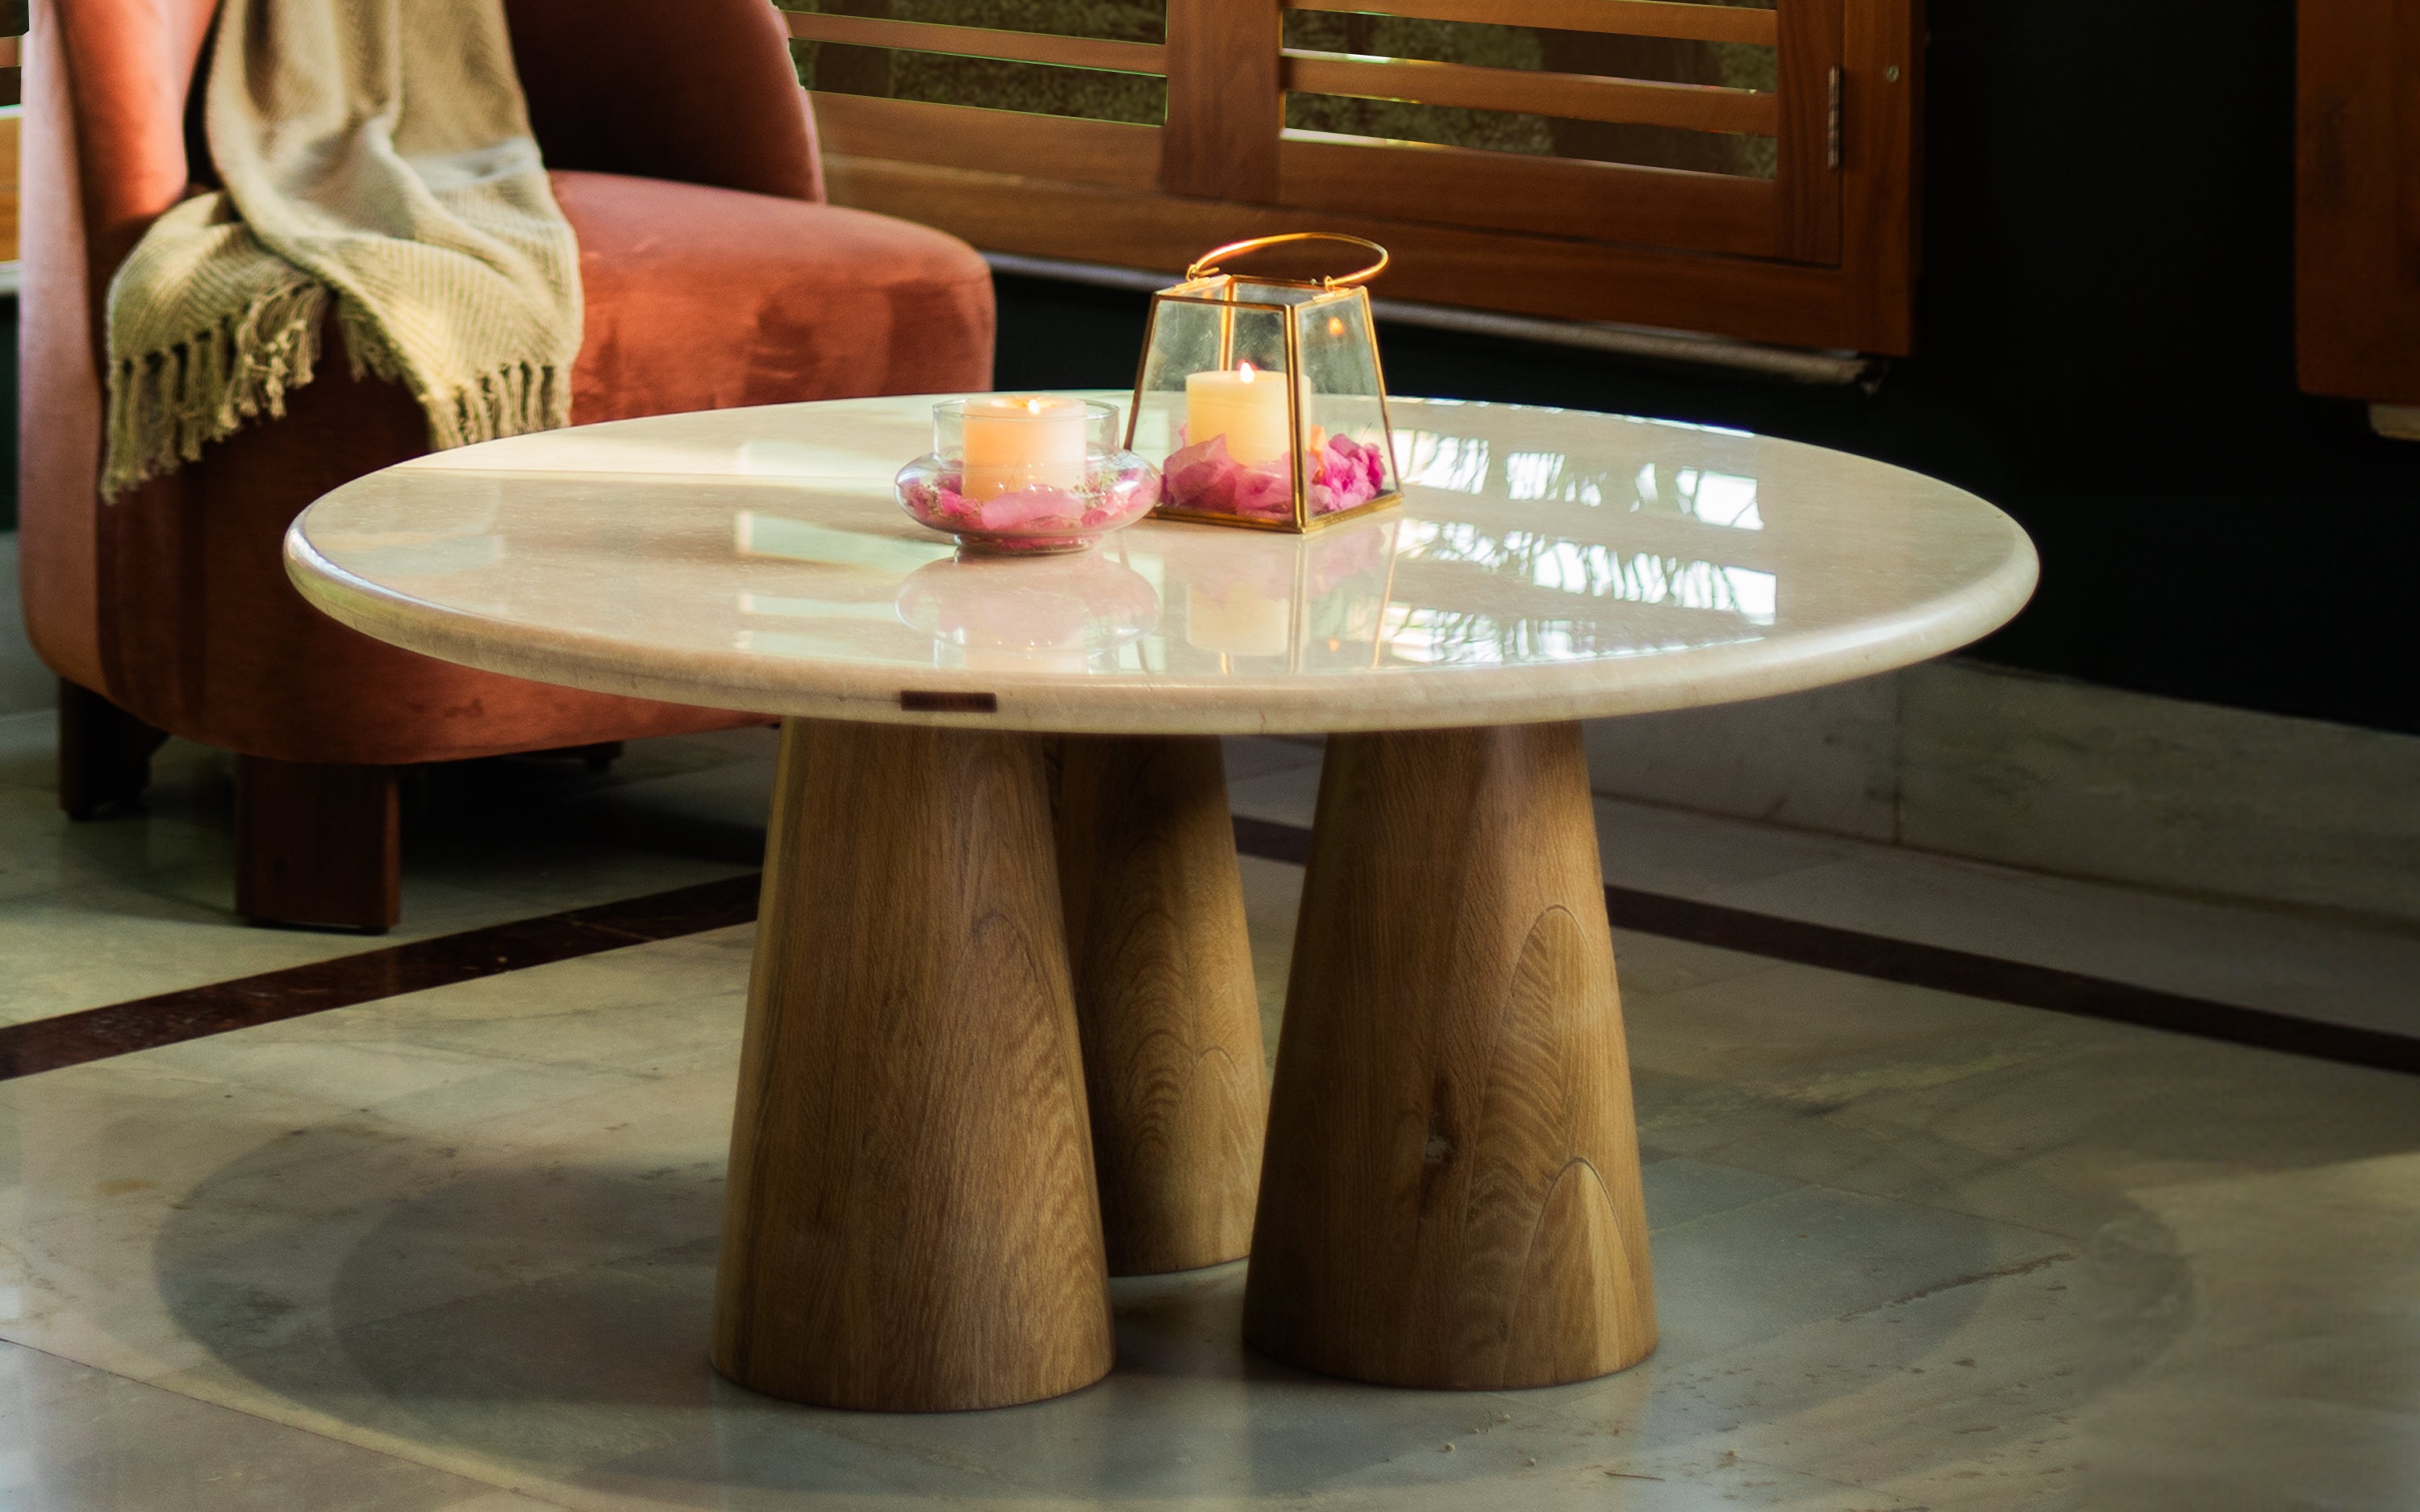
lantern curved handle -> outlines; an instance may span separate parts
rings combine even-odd
[[[1187,267],[1185,276],[1188,282],[1220,271],[1216,265],[1220,258],[1246,254],[1277,245],[1313,240],[1340,242],[1358,247],[1376,255],[1376,262],[1348,274],[1323,277],[1321,283],[1328,288],[1348,287],[1365,284],[1378,276],[1389,263],[1389,255],[1384,247],[1366,239],[1340,233],[1321,232],[1295,232],[1249,239],[1223,245],[1205,253]]]

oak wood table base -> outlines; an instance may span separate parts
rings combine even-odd
[[[933,1412],[1015,1404],[1063,1394],[1103,1377],[1113,1356],[1100,1223],[1040,740],[1033,736],[791,720],[783,728],[735,1121],[717,1306],[714,1365],[734,1381],[777,1396],[833,1407]]]
[[[921,727],[791,726],[779,792],[737,1122],[715,1358],[728,1374],[769,1392],[861,1407],[962,1407],[1037,1398],[1093,1380],[1110,1358],[1104,1275],[1232,1255],[1243,1203],[1256,1202],[1247,1331],[1267,1351],[1335,1374],[1437,1386],[1537,1384],[1618,1368],[1653,1347],[1653,1319],[1621,1022],[1576,729],[1452,729],[1613,716],[1804,690],[1929,659],[2005,624],[2031,593],[2038,563],[2023,530],[1978,498],[1902,471],[1801,445],[1575,411],[1399,399],[1397,424],[1614,477],[1700,471],[1757,484],[1757,580],[1673,617],[1596,580],[1602,563],[1728,549],[1723,523],[1529,495],[1505,469],[1419,492],[1405,512],[1305,537],[1140,521],[1118,550],[1023,566],[935,563],[905,544],[891,499],[849,477],[787,479],[779,515],[814,522],[814,550],[735,530],[727,459],[759,440],[908,457],[929,443],[929,394],[678,414],[497,441],[460,470],[400,465],[346,484],[304,511],[286,538],[287,574],[307,601],[374,639],[488,671],[598,691],[816,719],[930,721]],[[1331,745],[1260,1190],[1250,1198],[1250,1019],[1208,736],[1444,729],[1448,733],[1344,734]],[[1100,738],[1055,834],[1041,738],[1009,729]],[[398,551],[396,535],[474,504],[476,553]],[[1480,570],[1505,543],[1554,540],[1580,553],[1580,574]],[[775,634],[764,599],[868,610]],[[74,800],[85,809],[131,792],[141,771],[123,751]],[[1265,614],[1272,638],[1238,651],[1209,619]],[[1132,655],[1064,656],[1080,616]],[[598,592],[601,539],[628,591]]]
[[[1324,1373],[1390,1385],[1472,1389],[1555,1384],[1607,1373],[1643,1359],[1656,1339],[1630,1082],[1589,787],[1576,724],[1332,736],[1327,746],[1276,1075],[1245,1310],[1246,1340],[1267,1354]]]
[[[1157,1273],[1232,1261],[1249,1251],[1265,1117],[1263,1039],[1220,748],[1215,737],[1075,737],[1063,740],[1057,811],[1060,873],[1085,1066],[1109,1265],[1111,1274]]]

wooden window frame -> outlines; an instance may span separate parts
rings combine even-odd
[[[1783,0],[1771,11],[1644,0],[1484,0],[1488,22],[1779,46],[1781,76],[1776,93],[1301,53],[1281,46],[1284,8],[1348,8],[1430,19],[1476,19],[1477,0],[1170,0],[1167,41],[1149,44],[786,11],[793,38],[1163,75],[1168,86],[1165,124],[1157,127],[820,92],[813,94],[833,200],[937,224],[986,250],[1172,272],[1210,245],[1288,230],[1336,231],[1378,239],[1396,255],[1383,292],[1389,298],[1525,315],[1661,327],[1796,347],[1903,354],[1913,349],[1922,0]],[[1443,147],[1418,152],[1281,130],[1288,87],[1508,110],[1552,101],[1554,114],[1652,125],[1772,131],[1780,146],[1771,180]],[[1416,215],[1421,200],[1454,204],[1454,224]]]

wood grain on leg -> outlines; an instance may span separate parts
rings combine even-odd
[[[1654,1348],[1652,1287],[1627,1062],[1589,790],[1576,725],[1330,737],[1296,937],[1247,1293],[1245,1336],[1258,1350],[1308,1368],[1370,1381],[1442,1388],[1517,1387],[1582,1380],[1631,1365]]]
[[[1109,1269],[1112,1274],[1144,1274],[1197,1268],[1239,1258],[1249,1251],[1265,1114],[1259,1011],[1219,744],[1211,737],[1070,737],[1063,742],[1058,809],[1059,859]]]
[[[1000,1406],[1048,1397],[1097,1381],[1111,1364],[1110,1322],[1078,1042],[1065,956],[1046,782],[1037,739],[1030,736],[790,720],[783,731],[735,1122],[717,1308],[715,1365],[737,1382],[777,1396],[837,1407],[923,1412]]]

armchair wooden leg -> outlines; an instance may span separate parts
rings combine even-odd
[[[292,763],[240,754],[237,768],[236,810],[237,912],[252,922],[382,932],[399,918],[400,870],[399,811],[396,768],[389,766]]]
[[[59,681],[58,716],[58,788],[60,807],[74,820],[88,820],[115,807],[137,802],[150,780],[150,757],[167,738],[166,733],[134,717],[102,696],[64,678]]]

